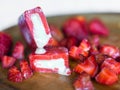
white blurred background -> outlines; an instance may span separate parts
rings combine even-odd
[[[52,16],[68,14],[83,13],[109,13],[107,12],[114,13],[120,13],[120,0],[1,0],[0,5],[0,30],[3,30],[9,27],[17,24],[18,18],[24,11],[35,7],[39,6],[41,7],[43,11],[46,16]]]

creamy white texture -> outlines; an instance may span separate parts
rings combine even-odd
[[[35,13],[37,14],[33,14],[32,13],[31,18],[33,25],[33,34],[35,42],[37,46],[37,47],[42,49],[46,44],[47,44],[51,37],[51,34],[47,34],[44,26],[40,16],[38,15],[40,14]],[[37,52],[35,53],[39,53],[40,52],[41,54],[41,51],[39,51],[40,49],[39,49],[35,51]]]
[[[58,58],[58,59],[44,60],[36,60],[34,61],[34,65],[38,68],[42,68],[55,70],[57,67],[58,71],[58,74],[67,75],[69,74],[67,73],[71,71],[70,70],[69,68],[66,68],[64,59],[62,58]]]
[[[44,48],[36,48],[35,54],[44,54],[46,51]]]

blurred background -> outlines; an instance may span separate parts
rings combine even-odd
[[[71,14],[86,13],[120,13],[120,0],[2,0],[0,4],[0,30],[3,30],[12,26],[16,25],[19,17],[24,11],[35,7],[40,6],[42,9],[44,13],[47,17],[61,15]]]

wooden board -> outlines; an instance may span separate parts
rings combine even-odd
[[[73,74],[69,76],[64,76],[56,74],[46,74],[34,73],[34,74],[31,78],[20,83],[14,83],[7,80],[7,71],[6,69],[2,69],[0,64],[0,90],[74,90],[72,84],[75,78],[75,73],[71,73]],[[110,30],[110,36],[107,38],[101,38],[101,43],[106,43],[114,45],[120,47],[120,15],[118,14],[78,14],[84,16],[85,16],[88,21],[94,17],[97,17],[103,20],[103,21],[107,26]],[[68,15],[64,16],[59,16],[51,17],[47,18],[48,22],[51,24],[55,25],[60,28],[65,20],[73,16],[77,16],[75,15]],[[23,42],[25,45],[25,43],[22,37],[21,36],[21,32],[20,34],[19,29],[17,25],[15,26],[14,26],[5,30],[5,32],[6,32],[13,36],[12,37],[14,41],[15,42],[19,40]],[[94,80],[92,80],[95,88],[95,90],[120,90],[120,81],[114,85],[110,86],[107,86],[96,83]],[[71,66],[74,66],[73,63],[74,62],[70,62]],[[26,48],[26,51],[30,49]]]

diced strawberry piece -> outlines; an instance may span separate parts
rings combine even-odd
[[[50,31],[53,38],[58,41],[61,41],[64,37],[63,33],[60,31],[62,30],[60,30],[55,26],[50,24],[49,27],[50,25]]]
[[[70,75],[71,73],[69,66],[68,51],[66,48],[62,47],[48,47],[44,49],[46,50],[46,52],[42,54],[37,54],[33,53],[29,55],[30,65],[33,70],[37,72],[46,73],[56,73],[64,75]]]
[[[69,37],[73,37],[77,39],[78,41],[82,41],[81,40],[88,37],[88,32],[86,27],[87,25],[84,17],[80,16],[82,17],[77,18],[79,17],[74,17],[69,19],[65,21],[65,24],[64,22],[62,29],[63,27],[63,31],[65,35],[65,36]]]
[[[80,77],[77,77],[77,78],[73,84],[73,85],[75,89],[76,90],[94,90],[93,84],[92,83],[90,79],[90,76],[88,74],[84,73],[83,73],[78,76]]]
[[[89,51],[91,47],[90,44],[87,39],[83,39],[79,46],[80,47],[74,46],[73,45],[70,49],[69,54],[72,58],[76,59],[80,59],[81,54],[83,57],[87,57],[89,55]]]
[[[0,32],[0,59],[5,55],[9,55],[7,54],[11,51],[12,43],[13,43],[12,40],[11,36],[9,34],[2,32]]]
[[[103,62],[103,61],[108,57],[100,53],[98,54],[95,55],[95,56],[97,64],[101,65]]]
[[[90,39],[91,46],[92,45],[93,45],[97,47],[100,45],[100,37],[98,35],[94,35],[88,39]]]
[[[103,45],[102,47],[101,45],[100,51],[101,53],[109,56],[113,58],[115,58],[119,56],[120,56],[120,52],[118,48],[114,46],[110,45]]]
[[[120,74],[120,63],[116,61],[112,58],[106,58],[102,64],[101,67],[101,69],[105,67],[108,67],[109,68],[117,74]]]
[[[120,56],[119,56],[114,59],[118,62],[120,62]]]
[[[67,37],[69,38],[64,38],[61,42],[60,40],[60,45],[65,47],[69,49],[73,46],[77,46],[78,45],[78,41],[73,37]]]
[[[110,85],[115,84],[118,80],[118,76],[115,72],[110,69],[106,67],[102,68],[102,69],[99,74],[97,74],[96,78],[95,76],[96,81],[102,84],[106,85]]]
[[[20,64],[21,71],[23,78],[27,79],[31,77],[33,74],[33,73],[27,61],[26,60],[22,60],[21,59]]]
[[[108,28],[106,27],[100,19],[95,18],[93,19],[92,19],[89,25],[89,29],[92,34],[95,34],[104,36],[108,36],[109,32]]]
[[[101,52],[99,52],[97,47],[94,45],[92,45],[90,50],[90,54],[95,55],[99,54]]]
[[[89,53],[87,52],[90,50],[91,46],[88,40],[87,39],[83,39],[78,48],[79,48],[80,54],[82,54],[84,56],[88,56]]]
[[[86,72],[87,73],[92,77],[94,77],[96,74],[98,70],[98,65],[97,64],[94,56],[91,56],[87,58],[84,62],[80,63],[76,66],[75,65],[74,71],[78,73]]]
[[[23,80],[22,73],[17,69],[18,68],[14,66],[10,68],[8,72],[8,80],[14,82],[22,82]]]
[[[2,59],[2,67],[4,68],[8,68],[14,65],[16,60],[14,57],[8,56],[3,56]]]
[[[72,46],[70,49],[69,54],[72,58],[76,59],[80,59],[80,56],[79,51],[77,46]]]
[[[13,50],[12,55],[14,57],[17,59],[21,59],[19,60],[24,59],[24,45],[20,42],[16,42],[16,43]]]
[[[42,48],[48,44],[49,42],[50,39],[51,41],[51,36],[50,29],[47,22],[46,18],[40,7],[36,7],[36,8],[29,10],[25,11],[21,17],[19,19],[19,26],[23,36],[24,36],[24,37],[26,41],[30,47],[31,50],[35,51],[37,47],[38,48]]]

